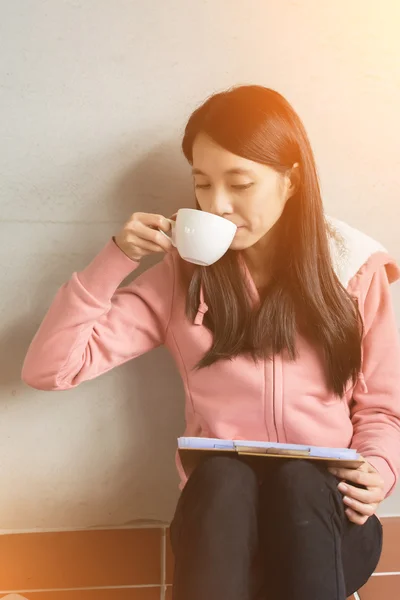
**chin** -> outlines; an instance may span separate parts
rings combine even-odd
[[[238,230],[234,238],[230,247],[231,250],[243,251],[253,247],[258,244],[263,242],[266,235],[269,231],[265,232],[255,231],[251,231],[246,228],[242,228],[241,230]]]
[[[246,240],[234,239],[230,247],[230,250],[238,251],[245,250],[251,247],[254,243],[252,240]]]

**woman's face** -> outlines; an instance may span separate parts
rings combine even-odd
[[[196,136],[193,146],[193,173],[196,198],[202,210],[221,216],[233,222],[238,229],[230,249],[243,250],[255,245],[267,234],[279,219],[287,201],[294,192],[290,177],[282,174],[270,167],[241,157],[231,153],[220,146],[203,132]]]

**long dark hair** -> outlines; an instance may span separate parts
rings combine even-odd
[[[300,180],[293,196],[287,201],[284,211],[274,228],[274,250],[270,282],[256,309],[252,304],[241,269],[238,253],[230,250],[216,263],[208,267],[195,267],[188,282],[188,290],[186,311],[189,318],[194,320],[198,307],[201,286],[209,309],[204,318],[204,323],[213,334],[213,345],[199,363],[198,368],[206,367],[221,359],[231,359],[243,353],[252,355],[254,359],[271,357],[275,354],[286,353],[291,360],[296,360],[296,333],[300,332],[320,348],[326,369],[327,384],[336,395],[342,396],[349,381],[355,383],[361,364],[362,324],[358,309],[336,276],[332,265],[328,242],[328,234],[314,157],[305,129],[299,117],[286,99],[276,91],[260,86],[239,86],[210,96],[191,116],[186,126],[182,147],[185,156],[192,165],[192,146],[197,133],[204,132],[225,149],[244,158],[270,166],[280,172],[285,172],[297,162],[299,166]]]

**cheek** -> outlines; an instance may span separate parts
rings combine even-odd
[[[252,228],[259,230],[268,230],[274,225],[281,215],[284,207],[279,196],[275,191],[267,190],[263,193],[251,199],[247,206],[248,217],[252,224]]]
[[[250,230],[257,231],[266,227],[271,217],[271,209],[270,204],[265,198],[265,196],[258,196],[245,200],[239,210],[241,209],[243,218],[250,224]]]

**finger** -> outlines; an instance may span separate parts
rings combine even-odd
[[[132,225],[130,230],[136,238],[141,239],[161,247],[166,253],[171,249],[172,245],[171,240],[159,231],[148,226],[140,222],[136,222],[132,224]]]
[[[359,459],[364,461],[363,465],[361,466],[365,469],[363,470],[367,470],[370,472],[377,472],[377,470],[369,463],[365,457],[360,454],[359,455]]]
[[[330,469],[330,472],[340,479],[344,479],[351,482],[369,487],[379,487],[383,484],[380,475],[376,472],[365,471],[358,469],[353,469],[337,468],[335,469]]]
[[[169,219],[162,217],[160,221],[160,225],[158,227],[165,232],[169,232],[171,230],[172,226],[172,225]]]
[[[358,513],[349,508],[348,507],[345,511],[345,512],[349,520],[359,525],[363,525],[367,521],[369,517]]]
[[[344,496],[343,501],[345,505],[359,514],[366,516],[372,516],[376,511],[379,503],[371,503],[369,504],[363,503],[346,496]]]
[[[167,233],[171,228],[171,224],[167,218],[162,215],[149,213],[135,213],[132,218],[128,225],[128,226],[134,223],[140,223],[146,226],[151,227],[155,229],[161,229]]]
[[[341,467],[328,467],[328,471],[332,473],[334,475],[339,478],[344,478],[348,473],[356,471],[364,472],[368,472],[367,464],[365,463],[356,469]]]
[[[343,482],[339,482],[338,488],[342,494],[354,499],[365,504],[377,502],[380,503],[383,499],[383,492],[382,488],[374,487],[368,487],[368,489],[364,489],[353,486]]]

